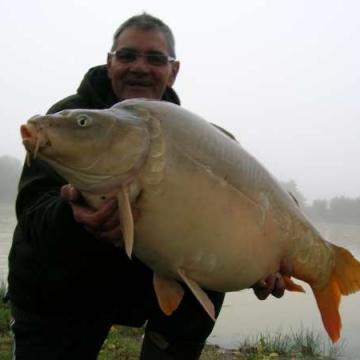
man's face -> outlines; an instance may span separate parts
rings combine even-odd
[[[179,61],[172,62],[168,61],[163,65],[155,65],[148,62],[144,56],[139,56],[132,61],[128,62],[118,61],[115,55],[108,54],[107,65],[108,76],[111,81],[113,90],[119,100],[123,100],[133,98],[147,98],[160,100],[167,86],[171,87],[175,81],[177,73],[179,69]],[[124,30],[117,39],[115,50],[119,50],[123,49],[127,51],[131,50],[137,53],[144,54],[154,54],[161,53],[169,56],[169,49],[164,36],[161,32],[154,30],[148,31],[134,27],[131,27]]]

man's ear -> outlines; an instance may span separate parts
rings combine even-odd
[[[172,87],[175,82],[176,78],[180,68],[180,62],[178,61],[174,61],[172,64],[171,74],[170,75],[167,84],[168,87]]]

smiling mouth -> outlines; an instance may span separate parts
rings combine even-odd
[[[126,84],[127,86],[136,87],[145,87],[147,88],[152,86],[152,84],[148,82],[134,81],[127,81]]]

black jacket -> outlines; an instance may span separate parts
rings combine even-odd
[[[152,285],[152,271],[135,259],[130,261],[122,249],[117,248],[103,240],[98,240],[85,231],[82,225],[75,222],[69,205],[59,197],[59,190],[66,182],[41,160],[31,160],[31,166],[24,165],[19,185],[19,191],[16,204],[16,210],[18,221],[14,234],[12,247],[9,256],[9,296],[16,316],[65,317],[85,317],[91,314],[101,313],[114,306],[119,306],[125,310],[120,322],[135,326],[140,325],[147,319],[146,307],[154,304],[156,300]],[[102,109],[114,105],[117,101],[106,73],[106,66],[97,66],[88,71],[75,94],[60,101],[50,108],[49,114],[65,109],[77,108]],[[178,104],[179,99],[174,91],[168,87],[163,99]]]

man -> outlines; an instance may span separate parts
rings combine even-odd
[[[158,306],[152,283],[152,271],[134,257],[130,262],[123,249],[113,245],[122,237],[115,200],[110,200],[98,211],[93,211],[82,204],[79,192],[69,185],[44,163],[37,159],[32,159],[31,166],[24,166],[16,206],[18,221],[9,258],[9,294],[14,320],[12,324],[15,344],[14,351],[16,360],[61,360],[91,360],[96,358],[111,326],[115,323],[138,327],[147,322],[140,360],[173,359],[190,360],[199,358],[205,342],[215,325],[188,290],[177,311],[170,317],[164,315]],[[147,14],[143,14],[129,19],[116,31],[112,48],[107,58],[107,65],[91,68],[84,78],[76,94],[56,103],[48,113],[73,108],[103,109],[125,99],[138,97],[163,100],[180,104],[179,98],[172,88],[179,70],[179,63],[176,59],[174,40],[171,30],[160,20]],[[275,296],[282,296],[284,289],[283,279],[278,273],[257,283],[255,291],[259,298],[266,298],[272,291]],[[214,291],[206,291],[213,302],[218,316],[225,295]]]

